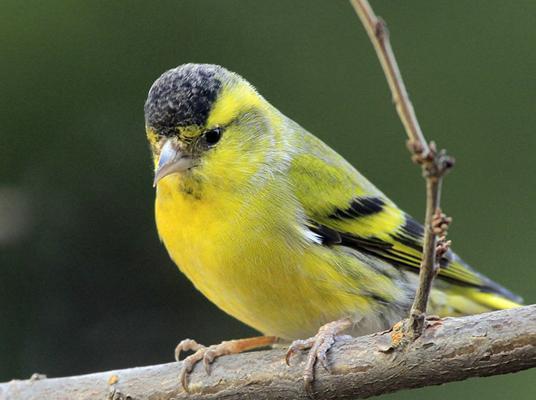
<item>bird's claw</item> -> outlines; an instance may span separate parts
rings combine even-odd
[[[290,366],[290,360],[297,352],[302,351],[308,350],[313,346],[316,337],[312,337],[304,340],[301,339],[293,341],[289,347],[286,353],[285,357],[285,361],[288,366]]]
[[[188,377],[198,362],[203,361],[204,368],[207,375],[210,375],[211,371],[210,365],[215,361],[215,359],[223,355],[230,354],[227,344],[229,342],[223,342],[219,344],[208,346],[208,347],[198,343],[194,340],[190,339],[185,339],[178,344],[175,351],[175,357],[178,362],[181,353],[187,351],[194,351],[194,353],[187,357],[182,361],[183,365],[179,377],[182,386],[185,391],[189,393],[188,382]]]
[[[184,339],[176,346],[175,351],[175,359],[177,362],[180,361],[180,356],[182,352],[192,351],[196,352],[200,349],[205,347],[205,346],[196,342],[195,340],[191,339]]]
[[[175,358],[178,362],[182,352],[193,351],[194,353],[184,359],[179,377],[182,386],[185,391],[189,393],[188,384],[188,377],[198,362],[203,361],[204,368],[208,376],[211,372],[211,365],[218,357],[231,354],[236,354],[245,351],[272,345],[278,340],[273,336],[261,336],[257,337],[225,341],[218,344],[210,346],[205,346],[196,342],[195,340],[189,339],[182,340],[177,346],[175,350]]]
[[[184,391],[189,392],[188,385],[188,376],[193,370],[196,364],[202,360],[207,375],[210,375],[210,364],[219,356],[226,353],[220,348],[224,347],[224,342],[218,345],[213,345],[208,347],[198,343],[194,340],[190,339],[185,339],[178,344],[175,350],[175,357],[176,361],[180,361],[180,356],[182,352],[193,351],[194,353],[183,360],[183,363],[179,378]]]
[[[305,390],[309,397],[313,399],[313,383],[315,378],[315,374],[314,370],[316,362],[319,361],[322,366],[327,372],[332,373],[327,358],[327,353],[336,341],[347,337],[337,335],[342,331],[351,326],[351,321],[347,319],[336,321],[327,324],[321,327],[315,336],[304,340],[296,340],[290,345],[285,356],[285,360],[288,366],[292,356],[299,351],[309,350],[303,375],[304,384]]]
[[[207,374],[208,375],[210,375],[211,371],[210,367],[214,360],[221,355],[225,355],[224,354],[223,352],[218,353],[218,347],[221,345],[213,345],[206,349],[203,359],[204,367]]]
[[[206,351],[206,346],[198,349],[195,353],[187,357],[183,361],[183,363],[179,378],[184,391],[189,392],[188,383],[188,377],[197,363],[203,359],[204,359],[204,355]]]

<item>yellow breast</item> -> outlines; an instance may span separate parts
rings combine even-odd
[[[168,176],[160,182],[157,189],[156,210],[156,220],[159,233],[171,257],[181,270],[205,296],[226,312],[263,333],[290,339],[313,334],[320,325],[364,307],[367,300],[355,292],[355,281],[343,275],[333,266],[337,264],[331,251],[306,240],[296,227],[282,225],[282,221],[294,221],[291,207],[282,207],[275,201],[264,201],[262,189],[257,193],[254,201],[243,203],[229,194],[219,193],[217,197],[205,192],[201,199],[178,190],[179,176]]]

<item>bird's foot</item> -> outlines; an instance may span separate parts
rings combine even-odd
[[[182,352],[193,351],[194,353],[184,359],[181,371],[179,377],[183,389],[188,393],[188,378],[197,363],[203,361],[204,367],[207,375],[210,375],[210,367],[216,358],[224,355],[235,354],[245,351],[263,347],[269,346],[276,342],[277,338],[270,336],[261,336],[252,338],[224,341],[219,344],[209,346],[205,346],[196,342],[195,340],[189,339],[182,340],[177,346],[175,350],[175,357],[176,361],[180,361],[180,356]]]
[[[304,384],[305,389],[309,397],[313,398],[312,384],[315,378],[315,374],[314,370],[316,362],[319,361],[326,371],[331,372],[327,357],[327,353],[334,343],[345,336],[339,336],[340,333],[351,327],[352,323],[350,319],[343,319],[334,321],[322,326],[316,335],[310,338],[303,340],[297,340],[292,343],[288,349],[285,359],[287,365],[290,365],[290,358],[299,351],[309,350],[303,376]]]

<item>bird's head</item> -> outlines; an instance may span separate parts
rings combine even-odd
[[[157,79],[150,89],[145,106],[145,119],[147,135],[153,155],[155,166],[154,186],[167,181],[173,184],[177,183],[187,190],[191,191],[191,184],[208,181],[220,187],[235,187],[259,172],[262,167],[270,163],[270,156],[273,152],[274,130],[281,118],[277,112],[255,90],[245,79],[219,66],[204,64],[185,64],[166,72]]]

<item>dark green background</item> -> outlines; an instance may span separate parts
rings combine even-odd
[[[165,70],[185,62],[215,62],[243,75],[273,104],[338,150],[405,209],[420,219],[423,213],[423,183],[404,146],[405,135],[391,103],[385,80],[365,32],[347,1],[34,1],[2,0],[0,10],[0,381],[28,377],[34,372],[57,376],[171,361],[174,346],[180,338],[195,337],[205,344],[255,333],[207,302],[175,268],[158,240],[154,225],[150,157],[144,136],[143,105],[149,86]],[[393,44],[425,134],[449,149],[459,162],[445,183],[444,208],[455,220],[451,233],[455,249],[476,267],[526,298],[527,303],[535,302],[536,259],[532,250],[536,241],[534,162],[536,115],[536,3],[532,1],[377,1],[371,2],[390,25]],[[430,398],[534,399],[535,370],[514,375],[473,380],[387,396],[391,399]]]

